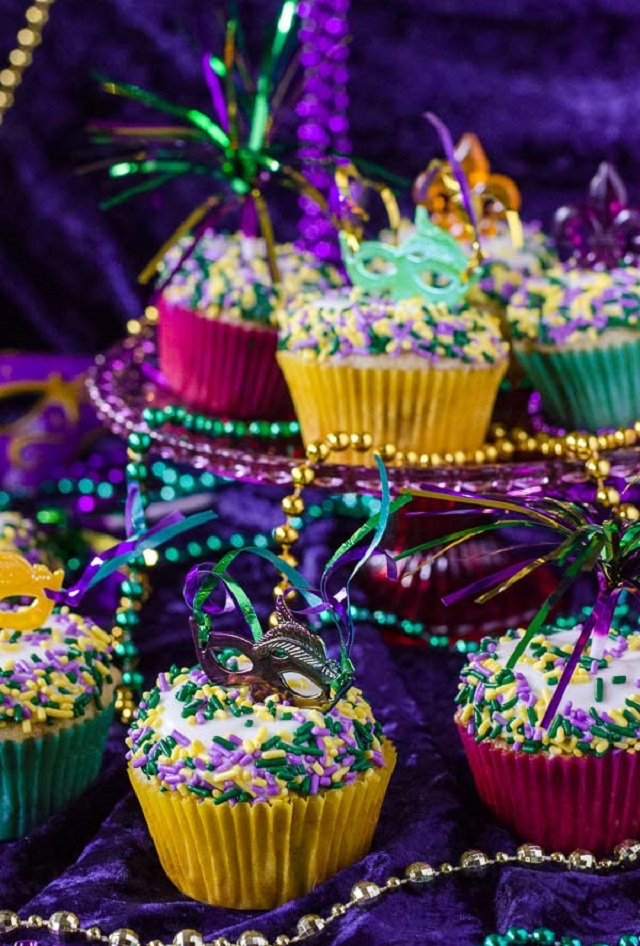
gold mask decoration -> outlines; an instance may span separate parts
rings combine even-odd
[[[20,598],[31,598],[30,603],[10,610],[0,610],[0,627],[22,632],[38,629],[44,625],[52,613],[54,601],[46,595],[47,590],[61,591],[65,573],[60,569],[53,572],[43,564],[32,564],[16,552],[0,551],[0,600]]]
[[[497,233],[500,221],[507,221],[513,243],[517,247],[522,246],[522,226],[519,215],[521,201],[519,189],[513,180],[507,176],[491,172],[489,161],[478,137],[472,133],[465,133],[455,147],[455,155],[468,179],[470,192],[476,214],[480,236],[491,236]],[[413,188],[413,196],[416,203],[426,208],[433,223],[447,230],[460,240],[472,240],[474,236],[468,216],[464,208],[460,187],[449,162],[435,158],[416,179]]]

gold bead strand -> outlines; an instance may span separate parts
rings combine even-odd
[[[372,444],[372,439],[370,434],[348,434],[344,432],[335,432],[328,435],[324,441],[319,440],[308,444],[305,450],[305,459],[291,469],[292,491],[282,501],[281,507],[285,517],[285,522],[274,529],[274,540],[280,548],[279,559],[294,568],[298,563],[296,558],[292,555],[291,548],[299,540],[299,532],[292,524],[291,520],[304,512],[305,504],[302,494],[304,488],[312,485],[315,479],[317,465],[328,460],[331,455],[351,448],[360,452],[370,451]],[[274,587],[274,598],[288,591],[289,583],[285,575],[281,573],[281,581]],[[274,612],[270,616],[270,624],[274,624],[277,619]]]
[[[0,126],[14,101],[15,92],[21,83],[25,72],[32,61],[34,50],[41,43],[43,31],[49,16],[49,10],[54,0],[37,0],[27,8],[25,15],[25,24],[17,33],[17,45],[9,54],[7,66],[0,71]]]
[[[640,842],[633,838],[619,843],[611,855],[599,859],[588,850],[578,849],[567,855],[557,852],[547,854],[536,844],[526,843],[519,846],[514,854],[500,851],[490,855],[476,849],[467,850],[461,856],[457,864],[443,863],[435,867],[424,861],[415,861],[399,873],[379,882],[368,879],[357,881],[351,888],[348,899],[329,908],[327,914],[305,914],[298,919],[294,935],[279,934],[272,941],[258,929],[245,929],[234,942],[221,935],[210,942],[210,946],[290,946],[311,938],[353,910],[361,910],[375,904],[379,899],[405,887],[419,892],[454,875],[466,881],[482,877],[488,869],[510,865],[525,868],[540,868],[551,867],[571,873],[589,873],[636,866],[640,858]],[[35,914],[23,919],[12,910],[0,910],[0,935],[16,933],[21,930],[49,930],[58,941],[66,941],[70,936],[83,937],[89,943],[103,942],[111,946],[205,946],[205,936],[195,929],[183,929],[176,933],[171,942],[159,938],[145,941],[135,930],[121,927],[108,934],[95,926],[84,927],[75,912],[59,908],[47,919]]]

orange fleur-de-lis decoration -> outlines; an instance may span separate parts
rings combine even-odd
[[[465,133],[456,145],[455,156],[467,177],[481,236],[492,236],[498,231],[500,221],[507,221],[514,245],[522,246],[522,228],[518,212],[521,202],[519,189],[511,178],[501,174],[491,173],[490,165],[479,138],[474,133]],[[473,237],[473,231],[462,201],[460,186],[448,162],[435,158],[416,179],[413,188],[414,201],[428,210],[432,221],[459,239],[468,240]]]
[[[16,552],[0,551],[0,601],[20,599],[24,599],[25,603],[7,610],[0,609],[0,627],[21,632],[38,629],[45,624],[53,610],[54,602],[47,594],[47,590],[61,591],[64,575],[62,570],[51,571],[43,564],[32,564]]]

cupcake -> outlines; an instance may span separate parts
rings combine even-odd
[[[160,274],[160,282],[171,278],[158,299],[159,318],[158,337],[160,368],[169,386],[185,403],[210,414],[241,418],[284,419],[292,416],[292,407],[287,388],[275,358],[277,339],[276,312],[300,291],[340,286],[342,280],[336,270],[288,244],[277,246],[277,261],[282,283],[277,288],[273,285],[262,240],[218,234],[209,230],[197,243],[193,252],[180,263],[188,245],[183,239],[165,257]]]
[[[305,444],[326,438],[330,432],[371,433],[375,447],[392,442],[399,450],[419,453],[441,453],[476,450],[483,443],[501,379],[506,371],[508,351],[495,318],[472,307],[429,303],[416,297],[396,301],[355,288],[299,298],[291,305],[281,327],[278,358],[294,402]],[[349,450],[340,455],[348,462],[363,462],[362,455]]]
[[[525,841],[566,853],[582,847],[599,854],[609,852],[620,842],[640,832],[640,766],[637,753],[640,748],[640,633],[636,629],[610,630],[600,659],[593,658],[588,644],[561,699],[559,710],[546,729],[541,725],[554,688],[577,640],[580,625],[571,630],[550,627],[535,637],[524,654],[510,670],[506,665],[524,631],[512,631],[497,640],[486,639],[461,672],[455,719],[480,797],[500,822]]]
[[[520,287],[526,278],[540,276],[556,262],[556,258],[545,235],[537,223],[523,224],[523,239],[522,246],[516,246],[508,229],[503,227],[493,235],[482,237],[483,259],[479,281],[469,293],[468,299],[475,304],[486,304],[491,306],[497,314],[503,312],[513,295]]]
[[[108,635],[92,623],[64,609],[52,614],[52,603],[46,598],[45,589],[61,589],[62,572],[51,573],[44,565],[32,565],[14,553],[0,551],[0,584],[4,602],[0,612],[0,833],[0,841],[22,837],[78,795],[97,777],[112,715],[116,681]],[[25,602],[8,606],[4,603],[8,597]]]
[[[353,547],[367,534],[360,528],[347,549],[343,545],[328,562],[316,592],[294,568],[287,568],[287,578],[294,584],[276,598],[275,620],[265,631],[248,596],[219,564],[205,563],[191,569],[185,584],[185,599],[192,610],[191,629],[199,664],[189,669],[171,668],[143,698],[127,737],[129,774],[162,865],[169,879],[187,896],[215,905],[240,909],[268,909],[308,893],[315,885],[364,856],[369,850],[396,755],[360,690],[354,686],[355,672],[350,656],[353,639],[348,580],[341,593],[329,589],[337,567],[354,566]],[[329,659],[321,635],[296,619],[286,600],[293,591],[332,614],[339,641],[339,657]],[[222,582],[228,601],[222,612],[211,596]],[[384,507],[380,515],[382,532],[396,503]],[[365,562],[379,543],[378,537],[359,556]],[[218,629],[219,616],[224,613],[234,630]],[[382,467],[382,494],[389,497],[388,481]]]
[[[582,270],[562,265],[550,269],[544,276],[528,279],[511,299],[508,314],[515,355],[531,382],[541,395],[543,412],[549,420],[565,429],[590,431],[630,426],[640,417],[640,333],[638,323],[640,308],[640,268],[618,267],[610,271]]]
[[[130,777],[166,874],[183,893],[197,900],[231,908],[267,909],[302,895],[334,873],[364,856],[369,850],[386,788],[395,763],[395,754],[359,690],[353,688],[329,710],[296,707],[275,692],[257,700],[249,686],[226,687],[213,684],[198,665],[190,670],[174,668],[159,676],[156,687],[145,694],[127,739]]]

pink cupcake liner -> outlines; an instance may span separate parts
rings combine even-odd
[[[276,360],[277,332],[268,328],[255,328],[249,323],[235,323],[206,318],[193,312],[159,299],[158,345],[160,368],[172,390],[186,403],[208,413],[238,418],[279,420],[294,418],[294,413],[287,386]]]
[[[543,753],[533,754],[498,748],[488,740],[479,743],[462,726],[458,726],[462,741],[480,798],[502,824],[524,841],[537,844],[544,849],[569,853],[580,848],[602,855],[610,853],[617,844],[640,833],[640,762],[636,754],[615,750],[607,752],[604,756],[550,757]]]

